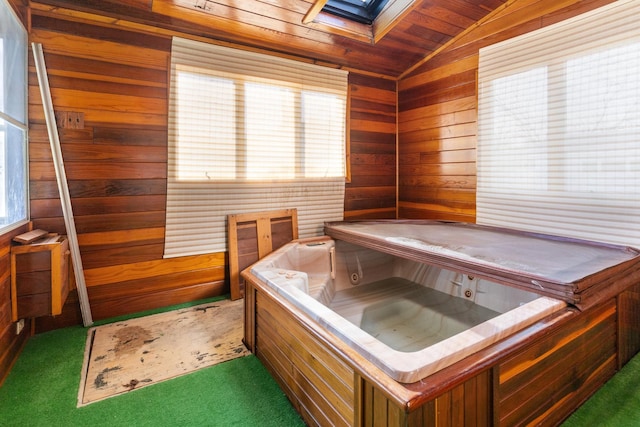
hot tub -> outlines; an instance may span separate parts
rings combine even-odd
[[[640,321],[640,253],[637,249],[469,224],[432,221],[348,221],[325,224],[325,237],[290,242],[241,273],[246,280],[245,311],[245,345],[262,360],[309,425],[432,425],[446,419],[454,426],[468,418],[475,425],[558,422],[570,413],[640,349],[636,328]]]
[[[251,267],[251,273],[377,366],[391,378],[400,382],[409,383],[417,381],[565,307],[566,302],[458,272],[402,258],[341,241],[325,238],[290,243]]]

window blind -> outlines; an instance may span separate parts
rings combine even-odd
[[[345,163],[345,128],[347,85],[347,72],[262,54],[178,38],[174,38],[172,43],[169,118],[169,141],[165,257],[226,251],[226,216],[230,214],[290,208],[298,209],[299,237],[307,237],[322,234],[324,221],[342,220],[344,207]]]
[[[479,75],[479,107],[477,223],[487,224],[640,247],[640,25],[640,1],[619,1],[593,11],[539,30],[480,50]]]

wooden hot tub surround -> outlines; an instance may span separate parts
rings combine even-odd
[[[594,283],[586,304],[579,308],[575,303],[419,381],[408,383],[395,382],[370,361],[320,325],[247,270],[242,273],[246,281],[245,312],[245,343],[267,367],[308,425],[365,426],[558,425],[640,350],[640,266],[637,259],[609,272],[611,280],[603,280],[604,286]]]

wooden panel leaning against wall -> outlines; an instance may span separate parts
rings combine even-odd
[[[123,314],[228,293],[226,252],[163,260],[167,157],[167,95],[170,37],[161,31],[123,28],[92,15],[83,14],[80,20],[77,15],[36,7],[32,11],[31,41],[42,42],[55,111],[80,113],[82,128],[59,128],[61,142],[93,317],[97,320]],[[352,175],[346,193],[345,209],[347,217],[395,218],[395,128],[396,98],[394,81],[351,73],[350,82],[353,99],[350,103],[351,121]],[[64,234],[64,224],[34,67],[30,66],[30,165],[32,217],[36,227]],[[77,298],[72,292],[61,317],[38,319],[38,332],[80,322]]]
[[[611,2],[611,0],[540,1],[516,0],[501,8],[433,56],[400,79],[398,85],[399,109],[398,117],[399,161],[398,205],[399,217],[441,219],[475,222],[476,160],[477,134],[477,84],[478,54],[480,48],[534,30],[588,11]]]

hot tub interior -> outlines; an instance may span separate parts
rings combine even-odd
[[[563,302],[534,293],[454,271],[406,259],[342,241],[325,238],[307,242],[302,241],[287,245],[253,266],[252,272],[311,317],[352,345],[395,379],[413,381],[441,367],[451,363],[567,305]]]
[[[358,288],[356,292],[345,292],[329,304],[333,310],[376,338],[394,349],[402,351],[415,351],[436,343],[497,316],[499,313],[476,304],[468,300],[443,293],[401,278],[389,278]],[[355,316],[349,316],[354,307],[359,307]]]
[[[335,254],[335,279],[327,284],[334,291],[324,293],[332,299],[321,301],[338,314],[394,349],[407,352],[422,349],[460,333],[538,298],[537,294],[503,286],[467,275],[369,250],[337,240]]]

